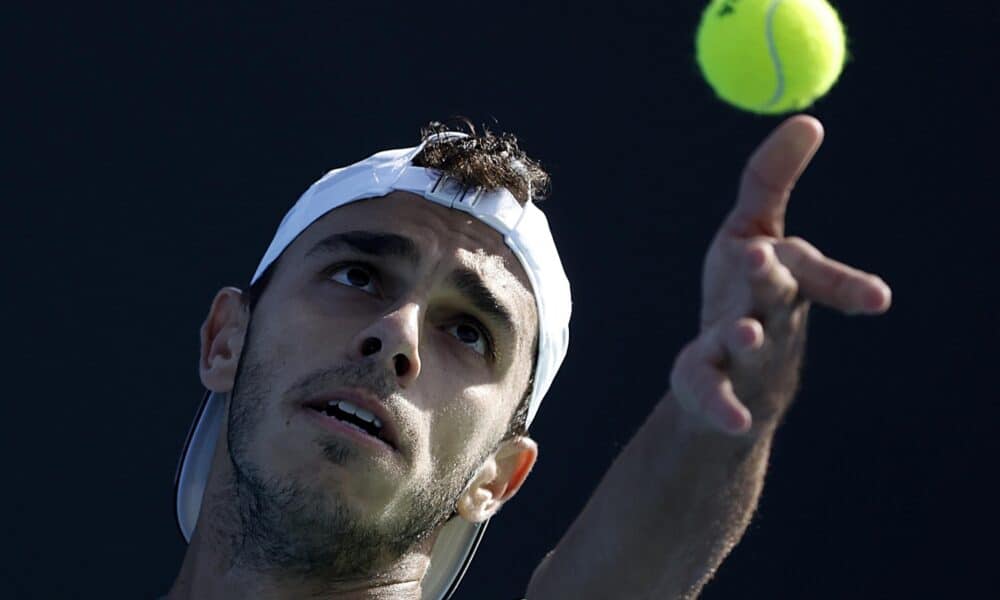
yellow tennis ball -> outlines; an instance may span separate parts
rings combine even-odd
[[[704,12],[696,35],[696,57],[704,77],[720,98],[741,109],[762,114],[777,114],[800,110],[810,105],[830,89],[839,77],[845,60],[846,44],[843,26],[835,9],[824,0],[712,0]]]

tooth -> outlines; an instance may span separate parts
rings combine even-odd
[[[357,408],[354,414],[363,420],[368,422],[372,422],[374,418],[374,415],[368,411],[360,408]]]
[[[381,421],[376,417],[375,416],[373,422],[376,428],[381,429],[383,425]]]
[[[361,409],[348,402],[344,401],[340,401],[336,403],[338,407],[341,411],[354,415]]]

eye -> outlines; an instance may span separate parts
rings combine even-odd
[[[375,284],[374,270],[366,265],[353,263],[331,267],[328,271],[328,277],[332,280],[347,286],[357,288],[372,294],[380,293]]]
[[[446,331],[450,332],[460,341],[468,346],[481,355],[486,356],[490,354],[490,346],[488,337],[481,327],[472,323],[462,322],[447,327]]]

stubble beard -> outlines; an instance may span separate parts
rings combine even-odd
[[[267,399],[273,397],[270,384],[273,366],[258,358],[248,329],[246,347],[239,364],[230,403],[227,437],[232,476],[227,512],[218,519],[230,541],[232,565],[278,576],[302,578],[330,584],[357,580],[383,573],[418,545],[452,515],[457,501],[481,460],[469,462],[451,471],[451,476],[438,477],[405,491],[408,498],[398,505],[411,507],[408,512],[388,518],[368,519],[347,505],[338,489],[268,474],[262,466],[254,463],[250,450],[266,412]],[[312,375],[294,387],[307,387],[310,380],[330,384],[367,387],[384,399],[396,390],[388,379],[377,372],[375,362],[335,367]],[[331,462],[363,470],[359,452],[352,444],[329,438],[317,449]]]

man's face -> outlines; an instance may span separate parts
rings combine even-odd
[[[384,197],[361,201],[336,209],[309,227],[285,252],[253,314],[234,389],[227,436],[236,479],[281,505],[274,515],[257,514],[308,545],[330,545],[330,535],[364,538],[355,542],[391,555],[414,543],[454,510],[456,500],[500,440],[529,380],[537,323],[535,306],[526,275],[498,232],[463,213],[446,209],[412,194],[396,192]],[[372,414],[383,426],[373,428],[346,414],[359,408]],[[268,501],[257,497],[250,505]]]

